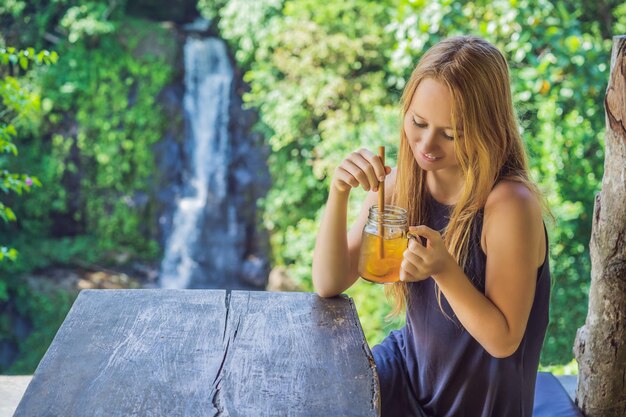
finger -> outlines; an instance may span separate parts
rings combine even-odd
[[[362,187],[367,191],[371,190],[371,185],[365,173],[354,161],[350,159],[346,159],[344,165],[345,169],[352,174],[352,176],[356,178]]]
[[[410,226],[409,229],[407,236],[409,240],[409,246],[411,241],[414,241],[420,244],[424,247],[426,247],[427,243],[427,239],[424,237],[418,235],[413,229],[417,228],[415,227],[417,226]]]
[[[383,164],[379,155],[376,155],[367,149],[361,149],[359,152],[360,155],[370,163],[374,170],[374,174],[377,181],[384,181],[386,175],[387,175],[385,167]]]
[[[424,225],[419,225],[421,226],[413,226],[409,227],[409,232],[411,232],[416,235],[424,237],[430,241],[436,240],[436,239],[441,237],[441,235],[436,231]]]
[[[425,267],[425,261],[414,253],[407,249],[403,255],[403,260],[401,264],[401,269],[404,268],[411,273],[414,278],[419,278],[421,271],[424,271]]]
[[[412,263],[419,267],[419,266],[423,265],[424,261],[425,261],[423,257],[419,254],[415,252],[408,248],[403,252],[403,259],[407,259],[408,260]]]
[[[409,241],[408,248],[408,252],[417,256],[423,259],[426,254],[426,249],[424,245],[416,239],[410,239]]]
[[[401,264],[400,277],[399,277],[401,281],[415,281],[420,279],[420,269],[405,259]]]
[[[399,276],[400,281],[404,281],[405,282],[409,281],[413,281],[414,279],[410,271],[411,267],[409,265],[408,269],[404,264],[404,260],[401,266]]]
[[[354,188],[359,186],[359,182],[352,174],[341,167],[339,167],[335,172],[335,176],[336,178],[339,182],[344,184],[351,188]]]
[[[371,186],[372,190],[377,191],[379,183],[375,170],[372,164],[359,153],[355,153],[351,159],[351,161],[358,165],[361,169],[367,176],[369,183]]]

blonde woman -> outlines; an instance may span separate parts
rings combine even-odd
[[[326,208],[317,238],[313,263],[313,284],[321,297],[334,297],[350,287],[357,279],[357,264],[362,232],[370,207],[376,203],[379,180],[385,180],[386,203],[407,208],[409,226],[423,241],[410,240],[400,268],[400,282],[386,286],[397,313],[406,307],[406,325],[372,348],[380,384],[382,416],[433,416],[510,417],[531,416],[539,357],[548,321],[550,282],[548,259],[548,239],[542,217],[542,199],[529,177],[527,160],[513,110],[507,63],[498,49],[483,39],[472,37],[453,37],[434,45],[420,60],[404,90],[402,101],[403,126],[401,130],[397,169],[383,166],[379,157],[365,148],[351,154],[335,170]],[[347,233],[346,216],[349,191],[357,186],[369,191],[355,223]]]

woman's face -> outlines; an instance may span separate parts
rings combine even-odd
[[[433,171],[459,168],[455,157],[454,148],[453,127],[451,122],[452,100],[449,90],[445,85],[431,78],[425,78],[419,84],[412,98],[409,109],[405,115],[404,122],[404,130],[414,156],[419,166],[426,171]]]

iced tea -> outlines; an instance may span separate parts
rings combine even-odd
[[[379,255],[379,236],[364,231],[360,251],[358,270],[361,277],[369,281],[377,283],[393,283],[399,281],[399,274],[400,268],[403,258],[403,253],[407,247],[407,238],[403,236],[390,239],[383,239],[384,253],[382,260]]]

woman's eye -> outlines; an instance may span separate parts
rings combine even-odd
[[[421,128],[425,128],[427,125],[423,123],[419,123],[413,119],[412,120],[413,124],[418,127]]]
[[[446,139],[451,141],[455,139],[454,138],[453,136],[450,136],[445,133],[443,133],[444,138],[446,138]]]

